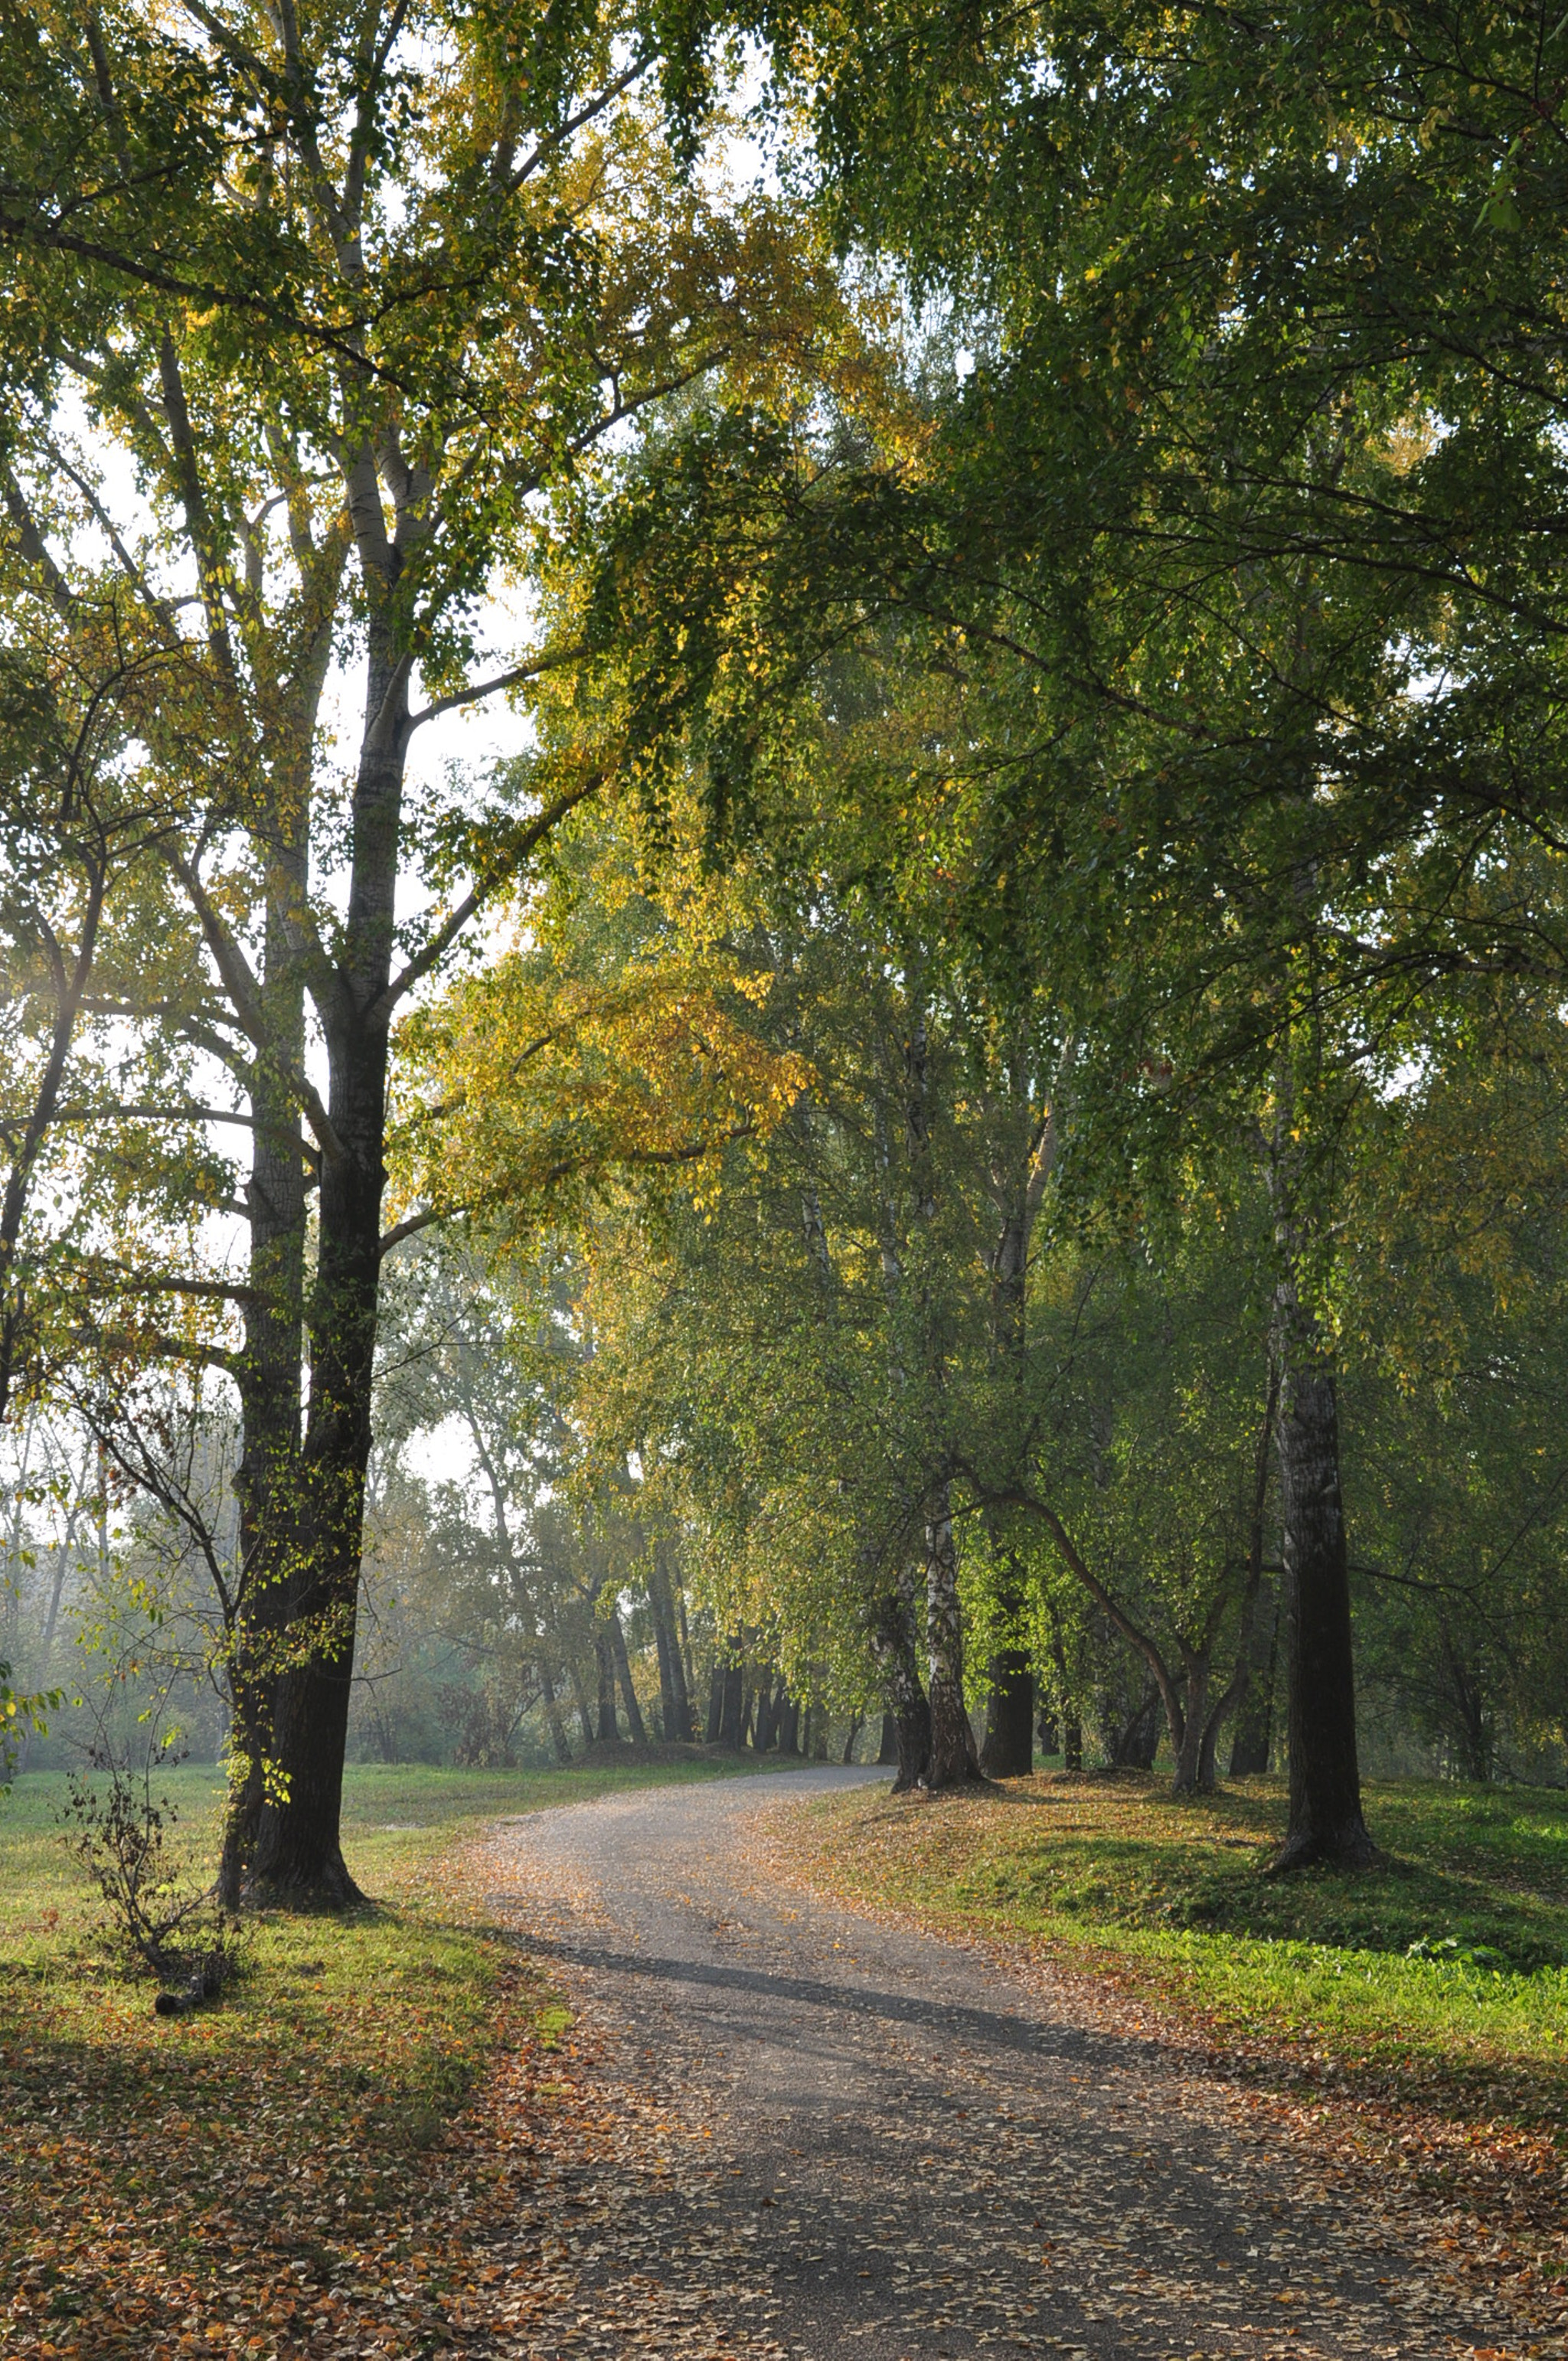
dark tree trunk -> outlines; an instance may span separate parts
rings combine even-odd
[[[927,1526],[927,1620],[930,1721],[930,1753],[925,1784],[934,1792],[976,1783],[981,1777],[972,1730],[964,1704],[962,1627],[958,1586],[958,1566],[948,1485],[938,1486]]]
[[[745,1705],[745,1675],[743,1660],[740,1657],[740,1642],[736,1641],[733,1644],[736,1653],[723,1674],[721,1721],[718,1742],[725,1747],[739,1752],[742,1743],[742,1726]]]
[[[609,1625],[610,1644],[623,1698],[630,1738],[638,1744],[647,1745],[647,1730],[637,1697],[622,1626],[618,1609],[612,1606]]]
[[[276,892],[269,895],[260,1012],[272,1053],[257,1055],[248,1088],[253,1123],[248,1200],[250,1289],[237,1380],[243,1442],[236,1479],[242,1578],[230,1673],[229,1784],[218,1878],[223,1906],[236,1909],[256,1859],[267,1799],[269,1767],[275,1753],[274,1710],[297,1572],[295,1516],[300,1491],[301,1398],[306,1226],[306,1178],[299,1106],[283,1076],[304,1063],[304,994]],[[302,829],[296,827],[276,847],[277,872],[302,894],[309,884]]]
[[[784,1694],[782,1683],[778,1686],[776,1697],[771,1676],[759,1690],[752,1739],[753,1750],[763,1754],[772,1747],[776,1733],[779,1711]]]
[[[1283,1872],[1320,1860],[1363,1866],[1378,1858],[1363,1817],[1359,1780],[1347,1547],[1340,1478],[1335,1379],[1289,1289],[1281,1323],[1285,1345],[1278,1441],[1284,1563],[1288,1609],[1289,1817],[1286,1841],[1274,1868]]]
[[[897,1726],[894,1717],[885,1711],[883,1717],[877,1758],[877,1765],[883,1767],[895,1765],[899,1758]]]
[[[1027,1775],[1033,1768],[1034,1681],[1028,1654],[1015,1648],[1003,1651],[992,1659],[990,1669],[991,1685],[986,1731],[979,1765],[988,1777],[998,1779]]]
[[[665,1739],[685,1743],[694,1736],[692,1718],[677,1625],[674,1612],[667,1576],[656,1549],[648,1587],[650,1605],[653,1620],[661,1685],[661,1708]]]
[[[1072,1773],[1081,1773],[1083,1766],[1083,1744],[1081,1719],[1076,1708],[1064,1714],[1062,1725],[1063,1770]]]
[[[1040,1753],[1047,1757],[1055,1755],[1060,1749],[1060,1730],[1056,1714],[1048,1705],[1041,1708],[1036,1726],[1036,1738]]]
[[[798,1702],[786,1691],[782,1693],[777,1719],[777,1746],[781,1755],[795,1757],[800,1753],[799,1730],[800,1711]]]
[[[852,1719],[842,1755],[842,1766],[848,1766],[853,1763],[855,1747],[863,1725],[863,1717],[858,1713]]]
[[[355,1647],[379,1283],[390,1005],[388,992],[393,951],[402,787],[408,733],[408,665],[400,653],[392,609],[393,578],[369,580],[366,717],[353,803],[350,870],[343,956],[316,997],[326,1045],[332,1148],[321,1155],[316,1275],[311,1318],[311,1385],[301,1471],[301,1542],[291,1598],[291,1620],[313,1643],[308,1662],[283,1674],[275,1691],[275,1749],[282,1783],[264,1811],[255,1860],[257,1883],[281,1895],[336,1905],[360,1898],[343,1860],[339,1837],[343,1775]]]
[[[907,1792],[924,1783],[930,1756],[931,1730],[929,1705],[919,1677],[911,1600],[905,1587],[884,1590],[873,1603],[869,1631],[872,1652],[879,1671],[896,1734],[897,1775],[893,1786],[894,1794]]]
[[[743,1704],[739,1734],[737,1740],[737,1749],[743,1749],[747,1746],[751,1728],[754,1699],[754,1695],[748,1684],[743,1692]]]
[[[608,1630],[596,1621],[593,1642],[598,1679],[598,1739],[599,1743],[614,1743],[620,1741],[615,1698],[615,1659]]]
[[[711,1745],[718,1743],[723,1723],[725,1669],[722,1663],[716,1657],[710,1675],[709,1705],[705,1741]]]

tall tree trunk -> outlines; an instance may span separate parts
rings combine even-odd
[[[1075,1705],[1065,1710],[1062,1722],[1063,1763],[1064,1771],[1070,1773],[1081,1773],[1083,1766],[1083,1744],[1081,1717]]]
[[[778,1683],[776,1697],[772,1677],[767,1676],[759,1690],[752,1740],[753,1751],[763,1754],[772,1747],[776,1732],[779,1714],[784,1696],[783,1682]]]
[[[883,1714],[876,1763],[879,1767],[896,1766],[899,1757],[897,1726],[895,1719],[890,1711]]]
[[[731,1643],[730,1660],[724,1669],[722,1679],[721,1711],[718,1741],[724,1747],[739,1752],[742,1742],[742,1724],[745,1707],[745,1672],[741,1641],[738,1636]]]
[[[987,1727],[980,1759],[981,1767],[987,1776],[997,1779],[1027,1775],[1033,1768],[1034,1679],[1028,1653],[1014,1646],[998,1652],[991,1660]]]
[[[930,1758],[931,1727],[929,1704],[919,1677],[910,1583],[881,1592],[873,1603],[869,1624],[869,1641],[896,1733],[897,1774],[893,1793],[906,1793],[924,1783]]]
[[[1300,1302],[1293,1272],[1287,1272],[1277,1297],[1281,1373],[1281,1400],[1277,1439],[1286,1592],[1288,1686],[1289,1817],[1286,1839],[1274,1869],[1284,1872],[1320,1860],[1361,1866],[1379,1858],[1364,1820],[1360,1791],[1347,1547],[1341,1484],[1335,1377],[1317,1321]]]
[[[653,1619],[661,1683],[661,1705],[665,1740],[686,1743],[695,1734],[678,1626],[674,1612],[668,1576],[656,1545],[652,1554],[648,1587],[650,1605]]]
[[[981,1779],[972,1730],[964,1706],[962,1624],[958,1586],[958,1565],[948,1489],[945,1480],[936,1488],[927,1522],[927,1626],[930,1719],[930,1752],[925,1784],[934,1792],[975,1783]]]
[[[256,1878],[277,1894],[333,1905],[359,1899],[339,1843],[342,1788],[356,1642],[366,1477],[371,1445],[391,1005],[388,994],[393,952],[403,780],[408,738],[408,661],[400,649],[394,614],[395,578],[402,560],[392,555],[389,571],[366,579],[369,594],[365,720],[353,803],[349,883],[342,958],[316,992],[327,1056],[329,1141],[321,1159],[316,1276],[311,1310],[311,1383],[301,1471],[301,1537],[290,1605],[291,1623],[304,1625],[313,1643],[307,1662],[282,1674],[275,1697],[275,1745],[280,1773],[280,1796],[266,1806],[257,1849]]]
[[[780,1755],[797,1757],[800,1752],[800,1710],[798,1701],[786,1690],[782,1693],[777,1719],[777,1743]]]
[[[615,1700],[615,1657],[608,1630],[596,1620],[593,1642],[598,1679],[598,1740],[600,1744],[620,1742],[620,1734]]]
[[[306,1231],[306,1174],[299,1106],[288,1077],[304,1066],[304,999],[284,910],[276,886],[268,897],[259,1011],[269,1047],[256,1055],[250,1080],[251,1159],[247,1194],[249,1233],[248,1287],[237,1379],[243,1447],[236,1474],[239,1566],[229,1678],[231,1720],[226,1747],[227,1791],[217,1884],[223,1906],[236,1910],[260,1838],[275,1751],[275,1708],[298,1573],[296,1509],[301,1488],[301,1396]],[[309,885],[302,825],[274,847],[274,865],[286,891],[303,894]]]
[[[609,1624],[609,1641],[625,1707],[630,1735],[634,1743],[647,1745],[647,1730],[637,1697],[622,1626],[618,1608],[612,1605]]]
[[[863,1724],[863,1715],[857,1713],[852,1717],[842,1756],[842,1767],[853,1764],[856,1745]]]

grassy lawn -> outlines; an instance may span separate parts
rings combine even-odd
[[[1131,1773],[1075,1779],[1045,1773],[969,1797],[890,1799],[880,1788],[804,1806],[798,1818],[811,1880],[848,1897],[911,1910],[929,1919],[1045,1946],[1066,1964],[1091,1969],[1206,2027],[1219,2044],[1285,2051],[1299,2070],[1376,2092],[1417,2097],[1468,2118],[1482,2114],[1562,2133],[1568,2113],[1568,1799],[1550,1790],[1482,1790],[1410,1782],[1371,1785],[1367,1817],[1392,1865],[1362,1876],[1319,1870],[1278,1883],[1261,1876],[1285,1823],[1281,1781],[1245,1780],[1209,1800],[1176,1802],[1157,1780]]]
[[[120,1974],[96,1925],[100,1910],[60,1840],[64,1777],[28,1773],[0,1804],[0,2071],[12,2165],[0,2185],[0,2354],[144,2361],[222,2344],[261,2356],[326,2351],[333,2287],[413,2274],[430,2301],[447,2262],[417,2254],[409,2235],[430,2158],[499,2041],[513,2048],[569,2040],[569,2027],[548,1991],[482,1926],[445,1865],[456,1846],[486,1820],[628,1788],[755,1767],[699,1761],[530,1773],[362,1766],[348,1773],[344,1849],[354,1876],[378,1906],[340,1920],[268,1914],[256,1922],[247,1970],[221,2004],[170,2021],[153,2016],[151,1985]],[[199,1869],[212,1861],[220,1784],[211,1772],[186,1765],[161,1780]]]

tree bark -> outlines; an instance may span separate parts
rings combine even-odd
[[[609,1625],[610,1645],[625,1706],[630,1735],[634,1743],[647,1745],[647,1730],[637,1697],[623,1631],[618,1608],[612,1606]]]
[[[927,1521],[927,1628],[931,1740],[926,1783],[932,1792],[975,1783],[981,1779],[971,1727],[964,1706],[962,1624],[958,1586],[958,1565],[948,1489],[945,1482],[937,1488]]]
[[[885,1590],[873,1603],[869,1631],[871,1649],[880,1675],[896,1735],[897,1773],[893,1793],[906,1793],[924,1783],[930,1759],[931,1726],[929,1704],[920,1680],[915,1641],[913,1608],[907,1586]]]
[[[247,1201],[249,1255],[242,1348],[236,1373],[243,1447],[235,1477],[241,1569],[229,1675],[231,1721],[226,1749],[228,1783],[217,1884],[223,1907],[236,1910],[258,1851],[275,1750],[275,1708],[297,1572],[296,1505],[300,1495],[301,1394],[306,1231],[306,1174],[299,1106],[286,1077],[304,1065],[304,994],[277,887],[268,895],[259,1011],[269,1047],[255,1055],[248,1093],[253,1121]],[[274,847],[274,867],[285,892],[306,892],[308,871],[302,815]]]
[[[731,1658],[723,1674],[721,1719],[718,1743],[739,1752],[742,1742],[742,1724],[745,1704],[745,1670],[741,1649],[743,1644],[738,1637],[732,1643]]]
[[[596,1620],[593,1642],[598,1680],[598,1721],[597,1739],[599,1743],[620,1743],[620,1735],[615,1699],[615,1658],[608,1630]]]
[[[1083,1745],[1081,1719],[1077,1709],[1073,1708],[1064,1714],[1062,1727],[1063,1752],[1063,1766],[1065,1771],[1071,1773],[1082,1773],[1083,1765]]]
[[[782,1696],[777,1720],[777,1747],[781,1755],[798,1756],[800,1752],[800,1735],[799,1730],[800,1712],[798,1701],[785,1690]]]
[[[648,1585],[650,1605],[653,1619],[660,1675],[662,1712],[665,1739],[685,1743],[696,1736],[677,1624],[667,1574],[655,1546]]]
[[[1322,1859],[1358,1867],[1379,1859],[1365,1823],[1360,1793],[1347,1547],[1341,1485],[1335,1378],[1314,1318],[1300,1305],[1293,1275],[1282,1281],[1278,1301],[1282,1395],[1277,1440],[1288,1617],[1289,1817],[1286,1840],[1273,1869],[1281,1873]]]
[[[999,1652],[991,1661],[987,1729],[979,1763],[985,1775],[996,1779],[1027,1775],[1033,1769],[1034,1678],[1028,1653],[1014,1647]]]
[[[896,1719],[891,1712],[883,1712],[876,1762],[879,1767],[895,1766],[899,1758]]]
[[[291,1598],[291,1622],[304,1626],[313,1643],[307,1663],[283,1672],[275,1695],[275,1742],[282,1785],[264,1812],[255,1862],[258,1882],[280,1895],[337,1905],[360,1898],[343,1860],[339,1835],[343,1775],[355,1650],[379,1284],[390,1012],[387,998],[392,958],[403,780],[408,732],[408,671],[392,614],[396,561],[391,577],[369,578],[365,723],[353,803],[350,869],[343,956],[316,994],[327,1051],[330,1146],[321,1159],[316,1279],[311,1312],[311,1385],[301,1468],[302,1538]]]

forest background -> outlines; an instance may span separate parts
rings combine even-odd
[[[1561,97],[1568,29],[1546,10],[1283,6],[1240,17],[1129,6],[753,11],[367,5],[309,14],[14,8],[0,119],[5,1060],[0,1358],[10,1499],[3,1610],[14,1767],[175,1742],[228,1763],[223,1892],[352,1899],[337,1835],[345,1758],[536,1763],[631,1740],[887,1754],[905,1786],[1164,1754],[1179,1790],[1285,1767],[1288,1862],[1370,1858],[1361,1767],[1562,1782],[1564,1769],[1563,1117]],[[499,708],[489,746],[443,729]]]

